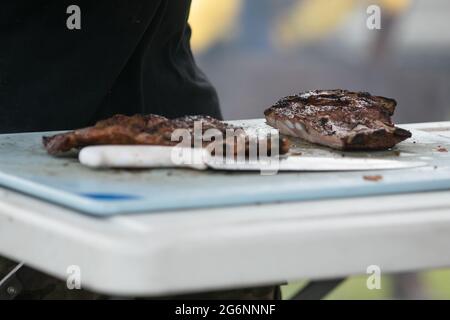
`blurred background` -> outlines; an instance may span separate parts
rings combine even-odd
[[[445,0],[221,0],[193,0],[190,21],[193,31],[192,45],[198,63],[217,89],[225,119],[261,118],[265,109],[284,96],[312,89],[329,89],[340,88],[367,91],[373,94],[394,98],[399,102],[395,120],[400,123],[450,120],[450,1]],[[383,277],[382,290],[367,291],[364,277],[355,277],[341,285],[329,298],[334,299],[425,298],[450,299],[450,270],[441,270],[419,274],[407,274]],[[369,30],[366,25],[368,5],[377,4],[381,9],[381,30]],[[300,282],[282,288],[287,297],[304,283]]]
[[[395,121],[402,122],[442,121],[450,118],[450,1],[446,0],[225,0],[218,1],[193,0],[190,19],[193,30],[192,42],[197,61],[217,89],[225,119],[252,118],[261,117],[265,109],[281,97],[309,89],[327,89],[342,88],[365,91],[394,98],[399,102]],[[366,27],[367,7],[374,3],[381,7],[381,30],[370,30]]]

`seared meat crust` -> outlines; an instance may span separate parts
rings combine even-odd
[[[310,142],[342,150],[380,150],[390,148],[411,137],[411,132],[394,126],[391,119],[397,103],[392,99],[371,95],[365,92],[352,92],[345,90],[317,90],[302,93],[282,99],[275,105],[265,111],[265,116],[268,124],[278,129],[283,134],[301,138]]]
[[[178,129],[186,129],[190,136],[191,147],[194,147],[195,140],[194,136],[194,124],[201,122],[202,132],[202,136],[210,132],[212,135],[210,141],[201,141],[201,147],[210,147],[212,151],[214,145],[210,145],[214,140],[214,134],[221,134],[223,141],[223,146],[224,154],[231,144],[226,135],[228,129],[237,132],[236,136],[241,137],[245,140],[245,151],[248,155],[248,144],[249,138],[244,132],[242,128],[234,126],[208,116],[186,116],[170,120],[162,116],[149,114],[151,115],[136,115],[132,116],[116,115],[110,118],[97,122],[94,126],[76,130],[70,132],[59,134],[49,137],[43,137],[43,143],[48,153],[53,155],[61,153],[91,145],[153,145],[174,146],[179,144],[182,140],[172,140],[174,131]],[[284,138],[280,140],[280,154],[287,153],[289,147],[288,141]],[[233,147],[232,153],[237,154],[240,150],[237,149],[237,142]],[[216,129],[212,132],[208,129]],[[238,139],[233,136],[232,139]],[[270,149],[270,143],[267,148]]]

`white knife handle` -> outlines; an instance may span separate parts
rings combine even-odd
[[[207,165],[202,161],[204,150],[202,149],[180,148],[167,146],[123,145],[109,145],[107,146],[91,146],[83,148],[79,154],[79,159],[80,163],[86,166],[96,168],[160,168],[183,167],[191,168],[199,170],[207,169]],[[180,152],[192,153],[186,158],[180,158]],[[195,161],[189,161],[195,156]]]

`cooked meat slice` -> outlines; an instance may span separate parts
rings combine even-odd
[[[175,130],[180,129],[187,130],[190,140],[190,147],[197,147],[194,135],[194,128],[196,124],[202,128],[202,137],[199,138],[199,146],[203,147],[207,147],[213,152],[216,145],[214,135],[220,135],[223,140],[221,141],[224,154],[232,153],[237,154],[243,149],[236,148],[243,145],[244,151],[248,155],[249,141],[250,137],[246,135],[242,128],[231,125],[208,116],[187,116],[171,120],[157,115],[136,115],[132,116],[116,115],[108,119],[100,121],[94,126],[56,135],[51,137],[43,137],[43,143],[49,154],[56,154],[91,145],[109,145],[113,144],[122,145],[127,144],[131,145],[135,144],[144,145],[161,145],[174,146],[179,144],[186,136],[180,136],[179,140],[172,140]],[[280,153],[286,153],[289,148],[288,141],[284,138],[280,140]],[[238,137],[245,143],[240,145],[236,143],[231,144],[232,141],[237,141]],[[210,135],[210,141],[200,140],[203,137]],[[227,130],[230,129],[229,137],[227,137]],[[230,136],[232,131],[235,136]],[[229,149],[231,145],[235,149]],[[216,129],[213,131],[207,131],[211,129]],[[270,150],[270,143],[267,148]]]
[[[79,148],[90,145],[121,144],[137,144],[136,137],[146,129],[168,120],[169,119],[156,115],[136,115],[132,116],[116,115],[108,119],[99,121],[96,125],[66,133],[60,134],[50,137],[43,137],[43,142],[46,149],[51,154],[63,153],[75,148]]]
[[[302,93],[282,99],[275,105],[264,112],[268,124],[278,129],[283,134],[301,138],[310,142],[342,150],[380,150],[390,148],[411,137],[411,132],[394,126],[391,117],[395,110],[396,100],[371,95],[364,92],[352,92],[345,90],[316,90]]]

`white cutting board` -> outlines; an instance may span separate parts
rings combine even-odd
[[[382,152],[360,152],[342,153],[295,140],[294,150],[302,153],[301,156],[356,157],[373,157],[406,161],[426,161],[429,165],[425,167],[408,169],[370,172],[312,173],[280,173],[274,176],[263,176],[258,173],[200,171],[178,169],[128,170],[93,170],[80,165],[76,157],[50,157],[42,146],[41,137],[51,133],[32,133],[0,135],[0,185],[26,193],[91,215],[104,216],[137,212],[144,212],[201,207],[240,205],[285,201],[301,201],[317,199],[374,195],[390,193],[399,193],[450,189],[450,153],[438,151],[439,147],[450,149],[450,138],[431,133],[413,130],[413,138],[400,144],[393,150]],[[237,123],[255,129],[266,129],[263,119]],[[366,175],[380,175],[384,178],[377,182],[364,180]]]

